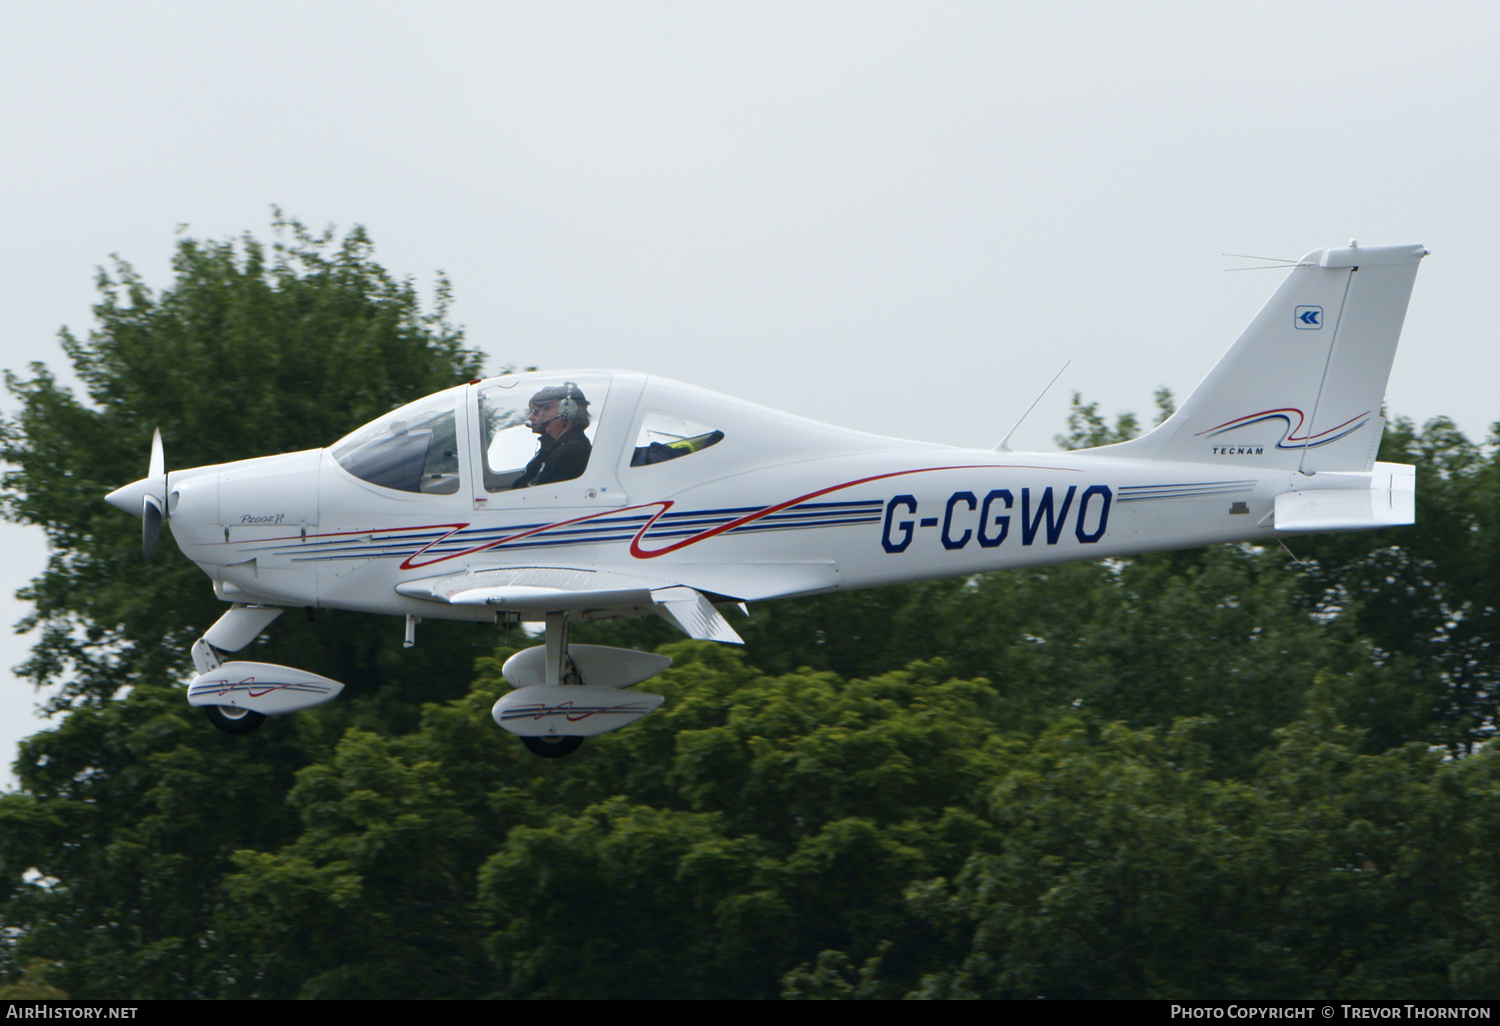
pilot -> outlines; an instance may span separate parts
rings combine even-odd
[[[589,402],[575,383],[565,382],[559,386],[549,386],[537,392],[530,400],[526,423],[539,437],[538,450],[521,475],[512,485],[513,489],[548,484],[576,479],[583,474],[591,453],[591,444],[584,431],[590,422],[588,411]]]

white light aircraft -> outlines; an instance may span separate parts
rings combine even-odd
[[[325,448],[167,473],[159,431],[146,477],[108,494],[108,502],[142,518],[148,558],[164,523],[230,608],[192,648],[197,672],[186,694],[222,731],[245,734],[270,717],[334,699],[343,685],[312,673],[266,663],[230,661],[288,607],[339,608],[405,617],[407,645],[424,618],[545,625],[545,643],[510,658],[502,672],[513,689],[494,704],[494,720],[541,756],[567,755],[585,738],[620,728],[652,712],[664,698],[633,689],[671,662],[665,656],[568,642],[569,624],[607,617],[660,615],[695,639],[741,641],[719,608],[773,598],[1311,532],[1359,530],[1414,523],[1414,467],[1376,462],[1384,393],[1423,246],[1360,247],[1352,243],[1306,255],[1207,377],[1170,419],[1138,439],[1084,451],[1027,453],[903,441],[825,425],[658,377],[626,372],[533,373],[474,381],[403,406]]]

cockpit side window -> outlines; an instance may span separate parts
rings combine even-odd
[[[400,491],[429,494],[455,494],[460,485],[454,396],[450,393],[440,393],[394,411],[351,433],[332,447],[333,457],[346,471],[371,484]]]
[[[564,482],[582,477],[590,461],[595,430],[608,393],[609,378],[586,376],[575,381],[540,377],[498,379],[482,388],[478,396],[482,474],[485,491],[495,493]]]
[[[723,431],[669,413],[651,412],[644,417],[630,463],[632,467],[648,466],[680,458],[704,450],[722,441],[725,436]]]

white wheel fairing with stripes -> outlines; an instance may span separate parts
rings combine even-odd
[[[1350,246],[1308,253],[1174,417],[1140,439],[1095,449],[1055,454],[976,450],[887,438],[825,425],[669,380],[628,372],[534,373],[467,383],[401,408],[324,449],[184,470],[171,470],[157,441],[147,477],[110,493],[110,502],[142,517],[148,556],[162,522],[231,608],[193,649],[198,672],[189,701],[276,715],[328,701],[327,678],[266,664],[225,663],[289,607],[331,607],[404,617],[408,644],[422,618],[545,625],[545,643],[529,654],[494,711],[501,728],[527,736],[587,736],[618,728],[658,707],[659,696],[623,691],[656,672],[628,653],[595,647],[576,660],[566,638],[570,623],[606,617],[660,615],[694,638],[740,642],[723,609],[765,599],[1225,542],[1271,540],[1279,533],[1374,528],[1414,522],[1413,468],[1376,462],[1385,387],[1423,248]],[[572,440],[571,469],[548,480],[537,440],[560,425]],[[279,685],[224,686],[234,673]]]
[[[194,706],[218,706],[256,711],[266,715],[295,711],[315,706],[336,698],[345,686],[327,677],[275,664],[245,661],[231,661],[199,674],[188,686],[188,702]]]

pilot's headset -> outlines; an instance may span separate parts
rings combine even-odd
[[[576,383],[569,381],[564,381],[563,386],[567,391],[565,396],[558,401],[558,418],[570,421],[577,420],[581,409],[580,402],[584,398]]]

